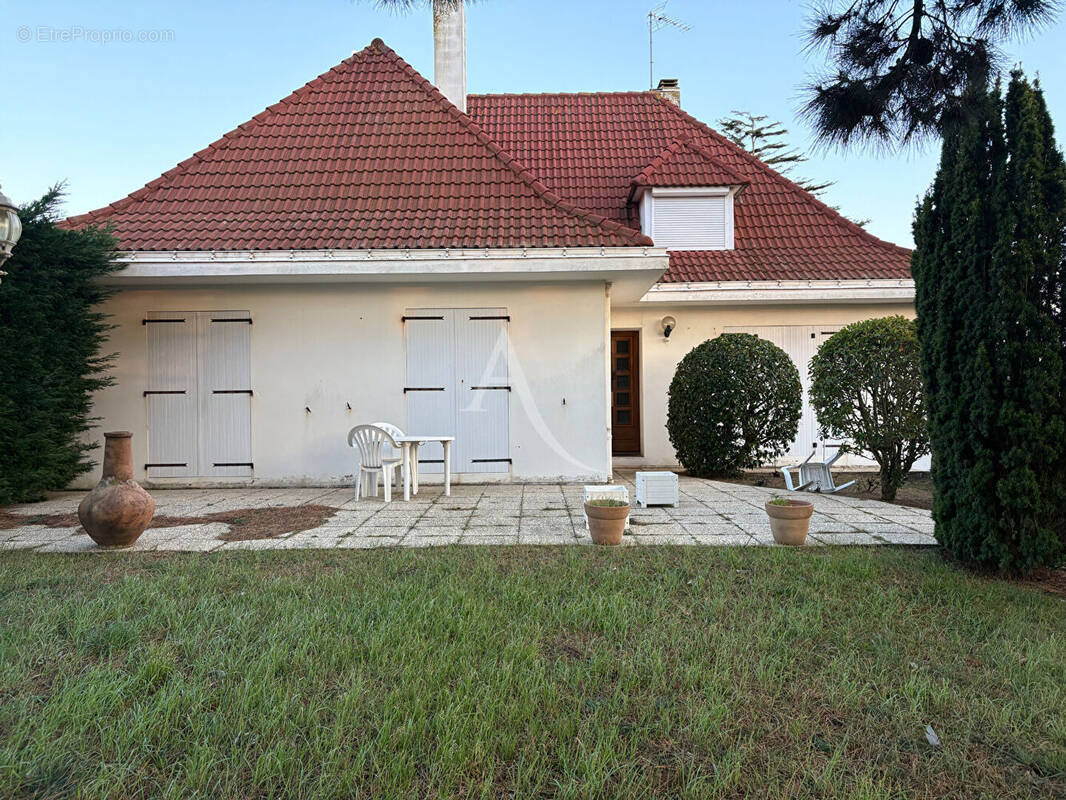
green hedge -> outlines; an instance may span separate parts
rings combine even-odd
[[[825,436],[850,439],[850,449],[873,458],[879,464],[882,500],[893,500],[917,459],[929,453],[926,413],[923,397],[917,330],[914,322],[901,316],[863,320],[846,326],[824,342],[812,360],[810,398]]]
[[[975,116],[947,131],[935,184],[918,208],[912,264],[934,463],[934,515],[937,538],[958,558],[997,568],[1020,572],[1061,564],[1066,558],[1066,401],[1066,168],[1040,88],[1015,72],[1004,100],[999,87],[974,98]]]
[[[669,390],[667,429],[679,461],[691,474],[705,476],[732,476],[743,470],[763,465],[784,453],[796,436],[801,412],[802,392],[799,373],[786,353],[771,343],[749,334],[725,334],[693,348],[679,363]]]
[[[114,237],[102,230],[70,231],[57,226],[61,189],[56,186],[42,198],[19,211],[24,231],[4,269],[9,273],[0,284],[0,419],[0,504],[39,499],[45,490],[60,489],[93,466],[87,456],[93,446],[83,443],[83,436],[92,425],[91,394],[110,382],[104,375],[110,361],[100,353],[110,327],[95,307],[109,295],[96,279],[117,269]]]

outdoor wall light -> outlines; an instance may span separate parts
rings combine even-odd
[[[0,191],[0,267],[10,257],[14,246],[18,241],[22,232],[22,226],[15,205]],[[0,269],[0,278],[8,274]]]
[[[666,316],[661,321],[661,325],[664,337],[664,338],[669,339],[673,330],[675,329],[677,323],[675,318],[671,316]]]

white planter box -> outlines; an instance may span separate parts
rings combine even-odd
[[[667,471],[651,472],[641,472],[637,471],[635,476],[636,488],[636,501],[638,505],[645,508],[651,505],[669,505],[675,507],[679,506],[679,498],[678,477],[675,473]]]

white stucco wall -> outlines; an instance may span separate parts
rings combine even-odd
[[[607,298],[603,281],[556,284],[473,284],[427,286],[364,284],[300,284],[123,290],[103,307],[116,326],[108,348],[120,355],[112,372],[117,384],[97,395],[93,414],[103,419],[90,436],[100,441],[104,430],[132,430],[135,478],[144,482],[147,451],[145,384],[147,332],[141,322],[147,311],[248,310],[253,318],[251,349],[253,482],[264,485],[345,484],[353,472],[354,456],[344,439],[352,426],[382,419],[406,426],[404,328],[400,318],[408,307],[507,307],[509,314],[509,364],[514,391],[510,395],[510,428],[512,467],[510,475],[476,475],[475,479],[540,479],[605,480],[610,468],[607,448],[607,396],[605,383]],[[74,484],[86,488],[99,479],[96,469]]]
[[[616,308],[612,309],[611,326],[613,330],[640,330],[641,337],[642,382],[641,386],[643,453],[642,457],[614,459],[614,467],[643,466],[677,467],[678,463],[666,429],[668,388],[681,358],[697,345],[721,334],[723,328],[733,326],[773,326],[798,325],[837,326],[865,319],[899,314],[912,318],[915,312],[911,303],[857,304],[834,304],[697,307],[660,303],[638,307]],[[669,339],[663,338],[661,323],[663,316],[673,316],[678,322]]]

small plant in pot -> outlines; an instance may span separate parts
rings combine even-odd
[[[808,501],[791,499],[775,495],[765,502],[765,509],[769,518],[771,530],[776,543],[797,546],[804,544],[809,530],[810,521],[813,511],[813,504]]]
[[[594,543],[602,545],[620,545],[630,509],[629,504],[620,500],[610,499],[594,499],[585,503],[584,507],[591,537]]]

